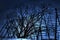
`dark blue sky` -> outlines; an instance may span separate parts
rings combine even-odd
[[[50,4],[55,7],[55,6],[59,7],[60,5],[60,0],[0,0],[0,11],[4,11],[10,8],[16,8],[22,5],[27,4],[31,4],[35,5],[33,4],[38,5],[43,2],[47,4]]]
[[[17,8],[21,6],[21,5],[28,4],[34,4],[32,5],[36,4],[34,5],[40,5],[43,1],[43,3],[50,4],[55,7],[56,5],[56,7],[60,7],[60,0],[0,0],[0,12],[2,12],[8,9],[15,8]]]
[[[39,6],[42,2],[43,3],[47,5],[48,3],[49,6],[54,7],[60,8],[60,0],[0,0],[0,25],[4,23],[1,23],[4,21],[6,13],[5,13],[7,10],[19,8],[20,6],[24,6],[26,4],[31,6],[31,4],[35,6]],[[50,4],[51,5],[49,5],[49,4]]]

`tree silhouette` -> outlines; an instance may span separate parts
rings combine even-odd
[[[36,34],[36,40],[39,40],[39,35],[41,37],[41,40],[45,39],[43,38],[43,32],[46,32],[46,34],[48,38],[48,40],[51,40],[51,37],[50,36],[52,35],[50,34],[53,31],[53,34],[54,34],[54,40],[56,40],[57,39],[57,28],[58,26],[57,26],[57,20],[58,20],[58,23],[60,20],[59,20],[59,17],[57,12],[57,8],[54,8],[55,9],[55,15],[54,16],[55,17],[55,20],[54,19],[55,23],[53,24],[53,22],[52,22],[52,18],[51,17],[54,13],[52,14],[51,11],[49,11],[50,9],[48,9],[48,7],[44,7],[41,9],[42,10],[36,13],[35,13],[35,11],[34,12],[32,12],[29,14],[28,10],[29,10],[29,7],[27,6],[25,7],[25,9],[21,8],[20,9],[17,9],[17,12],[16,13],[18,14],[15,17],[9,18],[9,14],[7,15],[7,20],[6,23],[3,26],[0,31],[1,33],[0,34],[1,35],[0,38],[28,38],[30,36],[31,39],[32,39],[32,35]],[[5,34],[4,34],[4,30],[6,30]],[[35,8],[33,10],[35,10]],[[38,24],[35,24],[38,23]],[[52,23],[50,24],[50,23]],[[56,24],[54,25],[54,24]],[[38,26],[40,26],[38,27]],[[52,26],[50,27],[50,26]],[[56,26],[54,27],[54,26]],[[53,30],[51,31],[51,30]],[[60,23],[59,23],[60,24]],[[37,27],[36,26],[37,26]],[[50,31],[51,31],[51,32]],[[46,39],[47,40],[47,39]]]

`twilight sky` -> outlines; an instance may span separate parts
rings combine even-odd
[[[4,13],[8,11],[7,10],[19,8],[20,6],[24,6],[26,4],[27,6],[27,4],[31,6],[31,5],[38,6],[42,3],[47,4],[52,7],[56,7],[60,9],[60,0],[0,0],[0,27],[2,25],[5,19],[5,15],[8,13]]]

